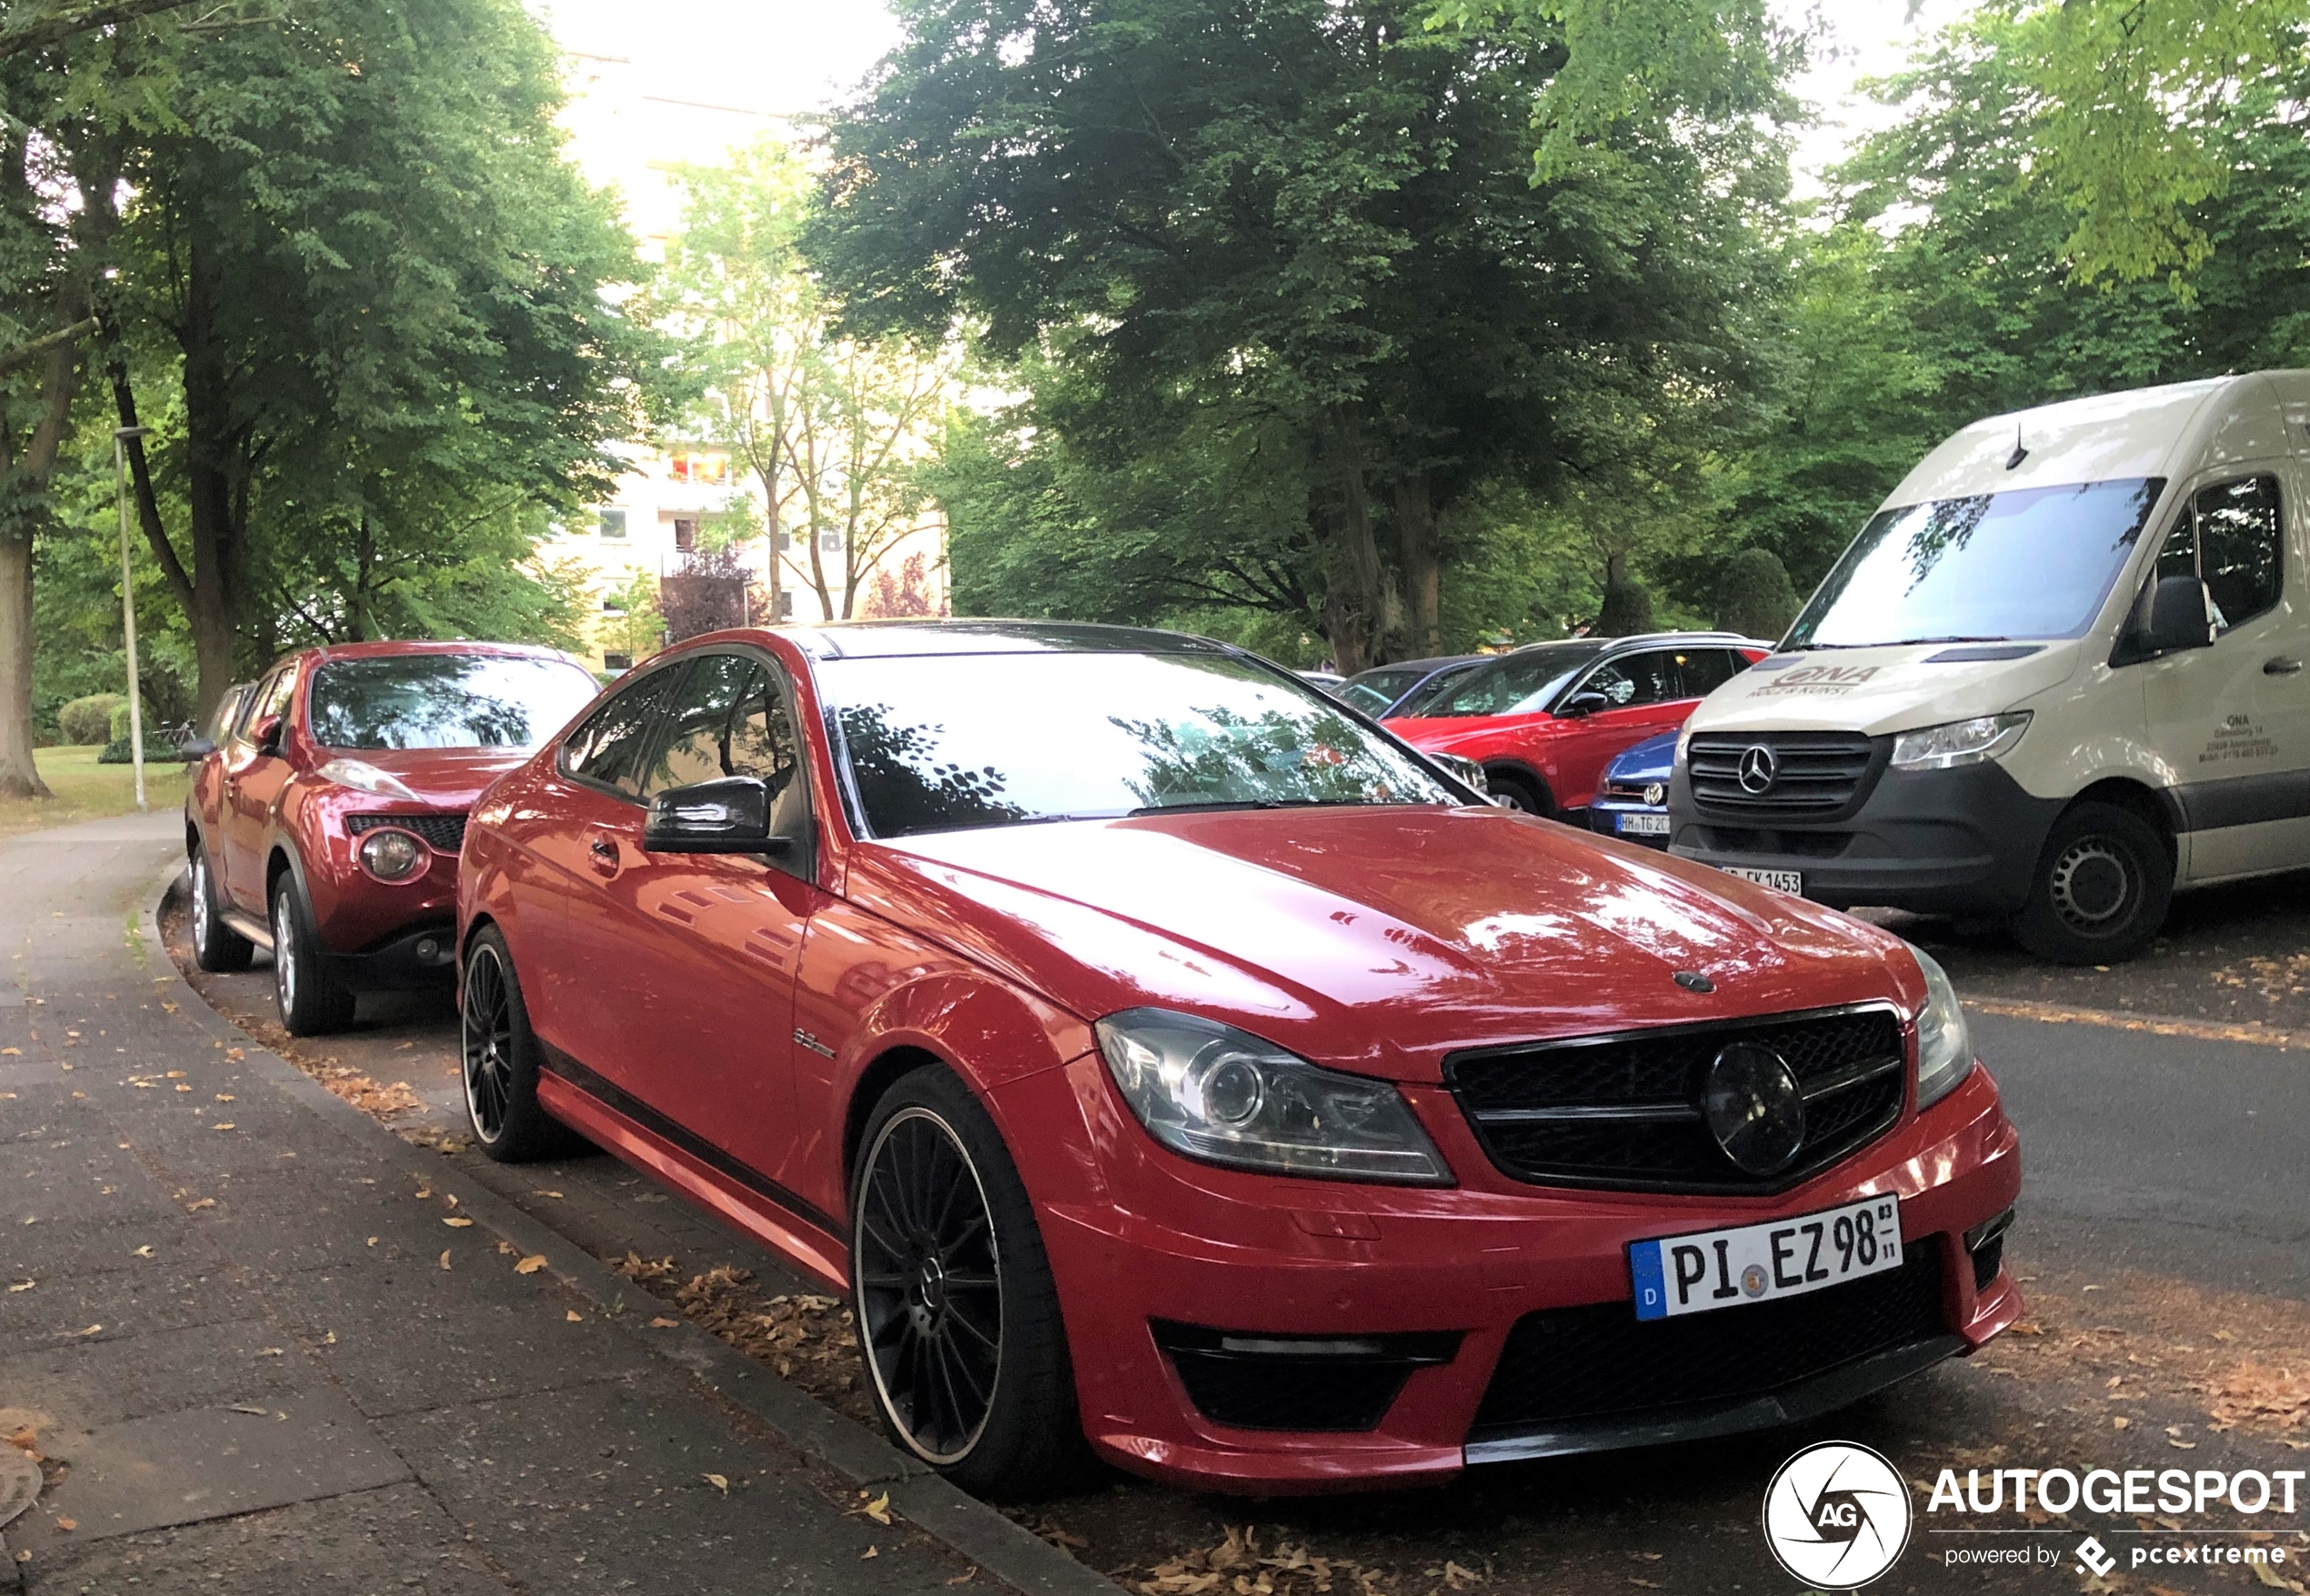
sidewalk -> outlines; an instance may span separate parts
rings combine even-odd
[[[29,1591],[465,1592],[1081,1591],[1111,1587],[694,1329],[653,1319],[650,1303],[573,1246],[233,1033],[185,988],[151,934],[148,911],[181,838],[177,817],[156,813],[0,841],[0,1440],[30,1429],[50,1480],[37,1504],[1,1531],[8,1566]]]

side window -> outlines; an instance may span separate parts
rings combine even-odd
[[[1636,654],[1610,661],[1592,671],[1575,691],[1599,693],[1612,708],[1633,708],[1671,701],[1682,696],[1675,654],[1665,650]]]
[[[658,720],[656,709],[671,684],[683,674],[681,667],[653,671],[613,695],[565,740],[561,763],[566,773],[638,798],[640,793],[641,764]]]
[[[241,736],[251,737],[256,725],[267,718],[286,714],[296,675],[295,666],[283,668],[250,694],[250,708],[243,718]]]
[[[1728,649],[1702,648],[1686,652],[1679,657],[1682,685],[1682,698],[1703,698],[1745,668],[1749,662],[1745,656]]]
[[[645,799],[667,789],[732,776],[760,778],[771,788],[771,829],[774,835],[798,835],[808,817],[808,783],[802,773],[800,745],[785,698],[768,668],[758,660],[743,655],[712,655],[699,659],[668,701],[667,735],[640,789]]]
[[[731,741],[731,773],[757,776],[771,789],[770,832],[777,837],[803,835],[809,818],[808,782],[804,768],[802,745],[795,728],[788,698],[768,670],[758,665],[737,712]]]
[[[2208,487],[2195,494],[2159,551],[2155,577],[2196,576],[2205,581],[2213,601],[2217,632],[2227,630],[2271,608],[2280,597],[2283,570],[2283,525],[2277,483],[2274,477],[2261,476]]]

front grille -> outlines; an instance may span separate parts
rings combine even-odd
[[[1459,1054],[1446,1060],[1445,1078],[1483,1148],[1502,1172],[1523,1181],[1647,1190],[1763,1194],[1785,1189],[1852,1153],[1893,1125],[1906,1093],[1905,1048],[1899,1019],[1889,1007],[1872,1007],[1672,1027]],[[1769,1048],[1785,1060],[1805,1097],[1806,1132],[1792,1166],[1763,1179],[1743,1172],[1728,1159],[1702,1119],[1701,1094],[1709,1067],[1722,1049],[1736,1040]]]
[[[1637,1321],[1629,1300],[1542,1310],[1522,1316],[1512,1330],[1475,1420],[1471,1441],[1569,1420],[1636,1413],[1755,1397],[1821,1375],[1869,1356],[1943,1335],[1942,1241],[1931,1237],[1911,1243],[1901,1269],[1804,1295],[1650,1321]]]
[[[1702,816],[1743,818],[1763,822],[1828,821],[1848,818],[1866,797],[1889,754],[1890,741],[1842,731],[1694,734],[1688,747],[1688,767],[1694,802]],[[1755,748],[1766,750],[1773,768],[1771,783],[1756,792],[1744,788],[1740,778],[1743,758]]]
[[[432,814],[414,815],[354,815],[346,818],[347,829],[357,836],[375,828],[388,827],[415,833],[436,851],[454,855],[460,852],[468,817],[464,814]]]
[[[1450,1361],[1458,1350],[1458,1332],[1400,1334],[1330,1339],[1230,1332],[1158,1320],[1151,1324],[1158,1344],[1168,1354],[1197,1410],[1214,1423],[1247,1430],[1350,1432],[1377,1428],[1414,1368]]]

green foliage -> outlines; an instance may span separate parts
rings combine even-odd
[[[116,693],[99,693],[78,698],[62,705],[55,714],[61,740],[69,745],[95,745],[105,742],[112,735],[110,728],[115,709],[121,710],[125,718],[126,698]]]
[[[1802,602],[1782,561],[1768,549],[1752,547],[1736,550],[1723,562],[1715,620],[1720,627],[1760,638],[1777,641],[1795,617]]]

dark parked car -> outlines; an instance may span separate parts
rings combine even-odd
[[[1481,655],[1464,655],[1403,661],[1372,668],[1350,678],[1334,695],[1375,719],[1416,714],[1416,707],[1489,657]]]

